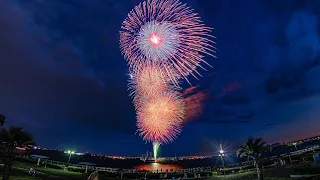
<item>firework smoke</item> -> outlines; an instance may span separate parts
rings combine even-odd
[[[202,113],[203,109],[203,104],[205,100],[209,98],[209,93],[206,91],[201,91],[197,92],[197,90],[198,86],[193,86],[183,91],[183,97],[186,107],[186,115],[185,122],[188,121],[192,120],[196,118]]]

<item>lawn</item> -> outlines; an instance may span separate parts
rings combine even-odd
[[[289,166],[283,167],[266,169],[264,170],[264,174],[265,180],[291,180],[296,178],[290,178],[290,175],[294,174],[297,172],[302,172],[299,174],[307,174],[305,169],[309,168],[308,169],[308,173],[310,170],[314,172],[319,172],[320,168],[320,166],[310,165],[301,165],[297,167],[290,165]],[[235,174],[227,175],[226,175],[225,179],[223,175],[215,175],[210,178],[210,179],[215,180],[255,180],[257,179],[257,175],[255,170],[252,170],[252,171]],[[318,178],[310,178],[310,180],[320,180],[319,176]]]
[[[43,178],[37,177],[33,177],[28,174],[29,173],[25,171],[15,170],[17,169],[12,169],[10,177],[10,180],[40,180]],[[1,167],[0,172],[0,177],[1,179],[3,174],[3,170]]]
[[[292,168],[269,168],[271,169],[266,169],[264,170],[264,174],[265,180],[283,180],[292,179],[288,177],[292,174],[294,171],[294,169]],[[210,179],[223,180],[221,179],[228,180],[252,180],[257,179],[257,175],[255,170],[252,170],[252,171],[240,173],[238,174],[226,175],[226,178],[223,177],[225,176],[214,176]]]
[[[37,176],[41,176],[40,172],[43,173],[51,175],[56,176],[56,178],[66,179],[70,179],[79,180],[87,179],[87,175],[81,174],[83,173],[69,171],[61,169],[48,168],[37,166],[34,164],[23,162],[15,161],[13,165],[13,167],[15,167],[22,168],[28,170],[29,168],[33,166],[34,169],[36,170]]]

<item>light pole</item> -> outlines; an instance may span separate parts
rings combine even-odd
[[[297,150],[297,143],[295,141],[293,144],[295,146],[296,152]]]
[[[76,152],[68,150],[66,153],[69,154],[68,165],[70,163],[71,155],[72,155]]]
[[[220,156],[222,163],[223,167],[224,179],[226,176],[225,171],[225,167],[223,157],[225,156],[224,151],[222,148],[222,145],[220,144],[219,156]]]

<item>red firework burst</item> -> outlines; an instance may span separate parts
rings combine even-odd
[[[137,6],[129,13],[122,26],[122,30],[120,33],[120,48],[125,57],[128,61],[131,71],[135,72],[142,68],[145,63],[149,61],[156,62],[160,62],[163,68],[167,71],[167,69],[172,69],[175,71],[168,71],[171,73],[170,78],[175,81],[183,76],[187,81],[187,76],[190,74],[196,77],[196,74],[200,75],[196,69],[200,67],[204,69],[201,65],[201,63],[209,64],[203,59],[205,54],[212,56],[215,53],[213,44],[216,43],[210,39],[215,38],[209,34],[212,29],[202,24],[200,17],[184,4],[183,4],[178,0],[148,0],[141,3]]]
[[[177,135],[180,134],[185,113],[185,107],[184,103],[180,98],[179,94],[175,92],[168,92],[166,93],[162,93],[155,97],[151,99],[143,101],[139,101],[137,112],[137,125],[139,134],[143,137],[143,139],[149,142],[169,143],[170,142],[177,138]]]

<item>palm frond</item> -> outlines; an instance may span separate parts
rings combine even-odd
[[[33,137],[28,133],[24,131],[22,127],[17,127],[13,126],[8,129],[9,130],[2,128],[0,131],[0,141],[3,142],[7,143],[8,145],[15,146],[20,146],[30,144],[28,143],[34,144],[33,139]]]
[[[266,150],[265,144],[267,144],[261,139],[263,138],[259,138],[255,139],[251,137],[250,136],[246,142],[241,146],[237,152],[238,157],[248,157],[248,159],[258,160],[264,154]]]

